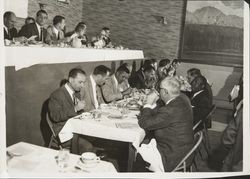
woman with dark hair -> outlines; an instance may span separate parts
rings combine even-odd
[[[35,23],[35,19],[32,17],[27,17],[25,20],[25,25],[33,23]]]

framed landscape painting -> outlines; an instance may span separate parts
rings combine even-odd
[[[184,31],[184,42],[182,48],[182,53],[181,57],[186,60],[190,62],[226,66],[243,67],[243,29],[244,25],[243,14],[243,0],[233,1],[194,1],[188,0],[187,3]]]

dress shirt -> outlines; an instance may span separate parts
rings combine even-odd
[[[99,106],[99,104],[97,99],[96,88],[96,84],[95,80],[94,80],[92,75],[90,75],[90,79],[93,91],[94,105],[96,110]]]
[[[117,90],[118,86],[118,82],[115,76],[116,75],[112,75],[112,77],[115,83],[115,87]]]
[[[36,25],[39,33],[39,38],[38,36],[39,40],[41,36],[41,28],[42,28],[36,21]]]
[[[9,36],[9,31],[7,27],[5,25],[4,28],[8,34]]]
[[[58,40],[59,38],[59,31],[56,27],[55,29],[55,26],[53,26],[53,30],[55,33]]]
[[[70,95],[71,98],[74,104],[74,96],[73,96],[75,92],[74,91],[72,88],[72,86],[71,88],[67,82],[65,85],[65,87],[66,89]]]

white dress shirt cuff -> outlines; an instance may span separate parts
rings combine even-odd
[[[156,104],[150,105],[152,104],[146,104],[145,103],[144,108],[148,108],[153,109],[156,107]]]

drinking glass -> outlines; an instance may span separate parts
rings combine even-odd
[[[67,167],[68,167],[68,165],[70,154],[69,149],[67,149],[63,148],[65,149],[60,149],[58,155],[57,159],[57,163],[59,167],[59,171],[61,172],[65,172]]]

